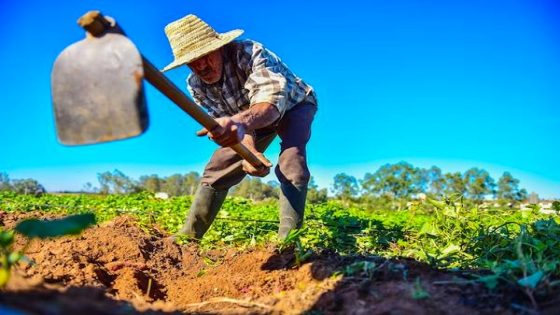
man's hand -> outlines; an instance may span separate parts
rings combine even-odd
[[[263,177],[269,174],[272,166],[271,162],[265,158],[263,154],[257,151],[255,143],[255,139],[254,134],[250,133],[246,133],[242,141],[246,148],[250,151],[266,166],[261,169],[257,169],[244,159],[242,162],[242,167],[245,172],[250,175],[259,177]]]
[[[215,119],[218,124],[217,126],[211,130],[204,128],[198,131],[196,135],[201,136],[208,135],[208,137],[223,147],[229,147],[236,144],[241,142],[246,132],[242,123],[236,122],[229,117],[223,117]]]
[[[250,175],[259,177],[263,177],[269,174],[270,172],[270,168],[272,167],[272,163],[267,159],[266,159],[262,153],[258,152],[253,152],[254,154],[266,167],[258,170],[245,160],[244,159],[242,163],[243,171]]]
[[[236,144],[242,141],[244,134],[253,132],[253,130],[268,126],[278,119],[281,115],[276,106],[268,103],[259,103],[253,105],[248,109],[231,117],[223,117],[215,119],[220,125],[211,130],[203,129],[197,132],[198,136],[208,135],[210,139],[211,139],[223,147],[228,147]]]
[[[266,167],[258,170],[244,160],[242,163],[243,170],[248,174],[254,176],[263,177],[269,174],[272,164],[264,156],[264,155],[256,150],[252,133],[255,129],[267,126],[277,120],[280,116],[278,109],[273,105],[266,103],[260,103],[252,106],[248,109],[231,117],[225,117],[217,118],[218,126],[209,131],[205,127],[197,132],[198,136],[208,135],[208,137],[223,147],[229,147],[241,142],[260,160],[261,160]]]

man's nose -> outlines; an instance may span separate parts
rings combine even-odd
[[[204,70],[207,66],[207,64],[204,58],[202,58],[193,62],[193,66],[195,70]]]

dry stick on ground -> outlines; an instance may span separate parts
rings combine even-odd
[[[234,299],[225,297],[215,297],[217,298],[212,298],[206,301],[198,303],[193,303],[185,305],[188,307],[194,307],[199,308],[206,305],[217,303],[230,303],[238,305],[244,307],[259,307],[267,309],[271,309],[272,307],[268,305],[260,303]]]

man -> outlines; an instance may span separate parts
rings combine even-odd
[[[216,150],[205,168],[202,178],[186,221],[180,232],[197,239],[201,239],[215,218],[230,188],[238,183],[248,174],[255,176],[267,176],[272,165],[262,154],[277,134],[281,140],[281,151],[275,172],[281,185],[279,238],[284,239],[292,229],[300,228],[302,224],[308,183],[310,176],[306,159],[306,146],[311,134],[311,126],[317,107],[317,102],[313,89],[292,73],[278,57],[258,43],[250,40],[234,40],[242,34],[242,29],[220,34],[196,16],[190,15],[168,24],[165,28],[175,59],[163,72],[185,64],[193,71],[187,79],[188,89],[196,103],[206,109],[219,122],[219,127],[212,130],[203,129],[196,134],[205,135],[223,147]],[[242,159],[229,147],[240,142],[250,150],[267,166],[262,169],[256,169]]]

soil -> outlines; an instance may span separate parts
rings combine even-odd
[[[540,308],[536,312],[524,294],[507,287],[492,291],[466,280],[474,272],[437,270],[416,261],[407,259],[388,260],[374,256],[343,257],[330,250],[315,254],[305,263],[296,267],[294,252],[289,250],[279,255],[274,248],[255,248],[241,251],[230,249],[203,251],[195,244],[178,245],[165,233],[157,229],[143,231],[131,217],[123,216],[91,228],[78,236],[47,240],[32,240],[25,251],[29,261],[20,263],[12,272],[12,279],[0,293],[0,314],[238,314],[509,314],[560,313],[558,291],[545,297],[536,297]],[[368,261],[376,266],[374,272],[358,272],[337,276],[336,272],[359,261]],[[48,217],[39,213],[12,214],[0,212],[0,226],[10,228],[23,218],[32,216]],[[21,250],[27,243],[25,238],[17,238],[15,247]]]

